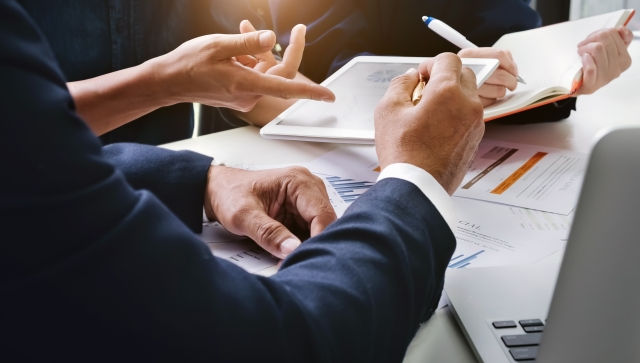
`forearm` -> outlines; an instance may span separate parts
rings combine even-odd
[[[200,233],[202,226],[202,210],[204,203],[208,174],[212,158],[204,155],[189,151],[174,151],[146,145],[121,143],[109,145],[103,148],[103,155],[107,160],[115,165],[118,170],[124,174],[128,183],[137,190],[145,189],[151,192],[175,215],[188,227],[195,233]]]
[[[125,69],[87,80],[66,83],[76,105],[76,111],[84,120],[95,134],[101,135],[155,110],[161,107],[173,104],[163,94],[161,87],[156,82],[151,62],[147,62],[138,66]]]
[[[426,320],[435,307],[440,296],[447,264],[455,248],[455,239],[448,225],[435,207],[414,184],[397,179],[381,181],[354,203],[340,219],[328,227],[322,234],[303,243],[285,262],[279,273],[272,278],[285,285],[299,305],[317,338],[315,342],[309,342],[305,354],[318,357],[317,361],[358,361],[381,362],[400,361],[421,322]],[[288,338],[293,346],[303,347],[309,337],[293,332]],[[302,354],[297,361],[306,361]]]

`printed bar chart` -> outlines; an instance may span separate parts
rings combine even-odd
[[[325,178],[339,195],[342,200],[346,203],[351,203],[369,189],[375,184],[374,182],[358,181],[351,179],[343,179],[339,177],[335,176],[330,176]]]
[[[452,269],[459,268],[464,268],[470,265],[470,261],[474,260],[475,259],[481,254],[485,252],[485,250],[481,250],[479,251],[474,254],[467,257],[463,254],[457,256],[452,258],[451,261],[452,263],[447,267]]]

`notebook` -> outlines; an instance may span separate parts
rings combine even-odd
[[[519,69],[519,73],[528,84],[519,84],[515,91],[508,91],[506,96],[484,110],[484,120],[488,121],[571,97],[582,84],[582,61],[577,51],[577,45],[593,32],[602,29],[616,27],[627,24],[636,11],[629,9],[530,30],[505,35],[497,41],[493,47],[510,51]]]

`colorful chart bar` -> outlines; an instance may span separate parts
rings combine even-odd
[[[345,203],[351,203],[369,189],[375,184],[374,182],[360,181],[356,181],[352,179],[343,179],[336,176],[326,177],[327,180],[336,191]]]
[[[491,194],[496,194],[501,195],[513,185],[521,178],[530,170],[541,160],[549,153],[543,152],[538,152],[513,173],[508,177],[499,185],[495,189],[491,191]]]

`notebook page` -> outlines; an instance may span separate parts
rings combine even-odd
[[[518,84],[516,91],[508,91],[507,96],[494,105],[485,109],[485,118],[487,118],[521,108],[544,96],[568,94],[571,89],[573,80],[582,67],[581,59],[577,52],[577,45],[589,35],[595,31],[606,28],[614,27],[624,22],[628,16],[628,10],[622,10],[611,13],[526,31],[504,35],[494,46],[495,48],[509,50],[519,68],[519,74],[528,84]]]

